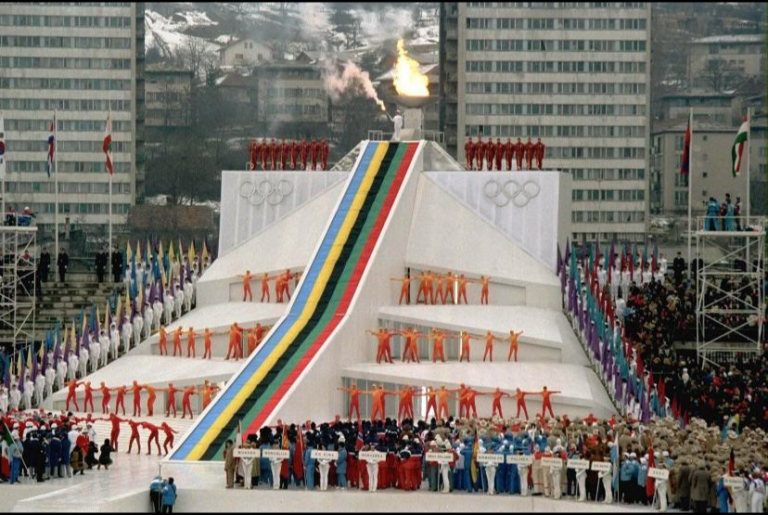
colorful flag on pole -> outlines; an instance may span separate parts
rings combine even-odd
[[[750,126],[750,121],[747,113],[744,117],[733,145],[731,154],[732,160],[732,173],[733,177],[739,177],[743,160],[743,152],[749,138]],[[2,125],[0,125],[0,132],[2,132]]]
[[[6,167],[5,161],[7,157],[6,147],[5,143],[4,126],[4,118],[0,113],[0,179],[5,177]]]
[[[50,125],[49,136],[47,142],[47,157],[46,170],[49,179],[53,171],[55,155],[56,138],[55,134],[56,130],[56,114],[54,111],[54,116],[53,120]]]
[[[692,134],[692,111],[689,117],[688,123],[684,139],[684,144],[680,170],[680,175],[688,175],[690,168],[690,150]]]
[[[106,124],[105,135],[103,143],[103,151],[105,154],[105,162],[108,173],[113,174],[114,172],[112,158],[112,153],[111,149],[112,141],[112,130],[111,111],[108,115]]]

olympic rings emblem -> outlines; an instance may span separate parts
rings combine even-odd
[[[522,185],[515,180],[508,180],[502,184],[497,180],[494,179],[487,181],[483,188],[483,194],[498,207],[505,207],[511,202],[517,207],[525,207],[530,201],[538,196],[540,192],[540,186],[535,182],[531,180],[525,181]]]
[[[265,201],[270,205],[275,206],[280,204],[293,190],[293,184],[285,179],[278,181],[276,185],[267,179],[264,179],[257,183],[250,181],[246,181],[241,184],[239,190],[240,196],[246,199],[250,205],[255,206],[263,205]]]

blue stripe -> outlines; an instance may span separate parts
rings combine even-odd
[[[373,157],[378,148],[379,143],[368,143],[365,149],[359,165],[350,178],[342,200],[334,215],[331,223],[314,258],[305,274],[302,286],[294,295],[294,300],[289,313],[282,320],[254,356],[248,360],[231,385],[213,403],[210,410],[172,456],[172,460],[185,460],[195,446],[207,432],[212,424],[251,378],[297,320],[306,305],[309,296],[326,261],[329,252],[347,215],[354,199],[370,166]]]

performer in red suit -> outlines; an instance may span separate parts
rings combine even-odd
[[[350,422],[352,419],[352,412],[355,411],[357,415],[357,419],[359,422],[361,418],[360,415],[359,396],[361,391],[357,387],[356,383],[352,383],[350,388],[338,388],[338,390],[344,391],[350,394],[348,418]]]
[[[508,136],[506,143],[504,145],[504,155],[506,163],[507,170],[512,171],[512,161],[514,154],[514,144]]]
[[[549,410],[550,416],[554,418],[554,415],[550,399],[550,396],[555,394],[562,393],[559,391],[549,391],[545,385],[542,391],[536,393],[542,396],[543,399],[542,416],[543,419],[548,409]]]
[[[174,437],[173,435],[178,433],[165,422],[163,422],[160,427],[164,431],[165,439],[163,445],[163,449],[166,455],[168,454],[169,450],[173,448],[174,441]]]
[[[118,441],[120,430],[120,423],[125,421],[113,413],[106,419],[101,419],[103,420],[111,422],[112,426],[110,437],[110,442],[116,453],[118,450]]]
[[[129,442],[128,454],[130,454],[132,447],[134,441],[136,441],[138,449],[138,454],[141,454],[141,446],[138,429],[143,423],[131,420],[126,420],[130,426],[131,430],[131,434]]]
[[[67,383],[68,393],[66,400],[66,410],[69,411],[70,402],[73,402],[75,407],[76,411],[79,411],[79,407],[77,401],[76,394],[76,390],[78,386],[83,383],[73,380]]]
[[[132,386],[133,398],[133,405],[134,409],[133,416],[141,416],[141,395],[142,385],[139,385],[135,379]]]
[[[110,388],[106,387],[104,382],[101,382],[99,390],[101,391],[102,395],[102,410],[103,414],[109,413],[109,404],[111,397],[110,392]]]
[[[299,156],[300,152],[300,146],[295,137],[291,145],[291,169],[296,171]]]
[[[306,171],[307,167],[307,163],[309,154],[309,147],[308,142],[302,139],[300,143],[300,153],[301,169]]]
[[[265,137],[261,143],[259,156],[262,170],[267,170],[268,168],[269,146],[268,141]]]
[[[325,137],[320,144],[320,148],[321,170],[327,170],[327,165],[329,154],[329,145]]]
[[[166,417],[169,417],[171,409],[173,412],[174,419],[177,416],[175,395],[179,390],[174,387],[173,383],[169,383],[167,390],[167,396]]]
[[[190,397],[197,394],[196,387],[192,386],[184,389],[183,391],[182,402],[183,410],[182,419],[186,417],[187,411],[192,419],[193,418]]]
[[[467,418],[469,418],[470,414],[470,409],[473,417],[477,417],[476,402],[475,403],[476,396],[478,392],[470,387],[465,387],[463,394],[460,396],[464,399]]]
[[[527,171],[532,169],[532,164],[534,153],[534,145],[529,136],[528,139],[524,146],[526,166]]]
[[[496,144],[495,155],[495,164],[497,172],[502,170],[502,162],[504,155],[504,151],[505,147],[500,138],[497,138]]]
[[[319,153],[319,145],[315,138],[313,137],[309,146],[309,150],[311,165],[312,170],[316,170],[317,166],[317,161]]]
[[[260,145],[256,138],[253,138],[251,143],[249,147],[249,153],[250,157],[249,168],[251,170],[256,170],[257,164],[259,158],[260,150]]]
[[[478,139],[475,145],[475,154],[477,169],[478,171],[482,171],[486,148],[486,144],[482,139],[482,134],[479,134]]]
[[[473,170],[474,159],[475,149],[475,144],[470,136],[464,147],[466,163],[466,167],[468,171]]]
[[[158,452],[158,456],[161,455],[161,450],[159,442],[159,428],[153,424],[146,422],[142,422],[141,426],[148,430],[150,434],[148,438],[147,443],[148,450],[147,455],[151,455],[151,441],[155,440]]]
[[[494,166],[495,157],[496,151],[496,146],[491,137],[485,146],[485,148],[487,165],[488,171],[492,171]]]
[[[501,403],[501,399],[505,396],[509,396],[510,395],[503,392],[497,387],[494,392],[489,392],[477,393],[480,395],[493,396],[492,407],[492,417],[498,413],[499,417],[503,418]]]
[[[525,414],[526,420],[530,419],[529,418],[525,401],[525,395],[535,393],[533,392],[526,392],[519,389],[521,388],[517,388],[514,396],[512,397],[516,398],[517,406],[517,413],[515,418],[519,418],[520,414],[521,408]]]
[[[117,414],[119,409],[122,408],[122,413],[125,417],[125,411],[124,400],[127,389],[125,386],[120,386],[115,389],[117,394],[115,412]]]
[[[393,334],[388,328],[383,328],[376,332],[370,330],[366,331],[377,338],[378,342],[376,362],[380,364],[382,359],[389,363],[393,363],[391,353],[390,341]]]
[[[270,143],[268,147],[269,156],[271,165],[270,170],[277,170],[277,160],[279,155],[278,153],[280,149],[278,144],[274,138],[272,138]]]
[[[537,163],[538,169],[542,171],[543,165],[543,160],[545,153],[545,144],[541,140],[541,138],[537,138],[537,142],[534,146],[534,153]]]
[[[281,170],[288,170],[288,164],[290,157],[291,150],[289,141],[287,143],[284,137],[280,146],[281,150]]]
[[[93,402],[93,390],[90,382],[85,382],[85,394],[84,409],[87,413],[89,403],[91,407],[90,410],[92,412],[94,411]]]
[[[516,159],[517,167],[518,170],[522,170],[523,164],[523,160],[525,149],[525,145],[522,143],[521,138],[518,137],[515,147],[514,151]]]

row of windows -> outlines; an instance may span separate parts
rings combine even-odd
[[[62,132],[96,132],[103,133],[106,128],[106,120],[63,120],[59,119],[57,122],[57,131]],[[48,132],[50,128],[50,120],[5,119],[5,129],[8,131],[33,131]],[[112,120],[112,129],[113,133],[124,132],[130,132],[132,128],[130,121],[118,121]]]
[[[645,221],[645,213],[642,211],[572,211],[572,222],[577,223],[636,223]]]
[[[131,111],[131,101],[127,100],[100,100],[52,99],[26,99],[0,98],[0,109],[11,110],[28,110],[91,111]]]
[[[608,104],[511,104],[467,103],[465,110],[467,115],[503,116],[514,115],[542,115],[565,116],[645,116],[646,105]]]
[[[587,201],[643,201],[645,198],[645,190],[600,190],[596,189],[584,190],[572,190],[572,200],[576,202]]]
[[[501,73],[646,73],[646,62],[604,61],[517,61],[507,60],[503,61],[483,60],[466,60],[466,72]]]
[[[119,79],[53,78],[44,78],[0,77],[0,89],[68,90],[105,90],[128,91],[131,89],[131,81]]]
[[[83,7],[127,7],[132,4],[129,2],[6,2],[7,5],[19,5],[26,6],[30,5],[47,6],[52,6]]]
[[[644,9],[647,4],[643,2],[467,2],[469,8],[512,8],[543,9],[551,10],[554,9],[589,9],[593,8],[606,9]]]
[[[166,103],[180,103],[183,99],[187,99],[188,95],[184,92],[169,90],[170,91],[152,92],[147,92],[146,97],[147,102]]]
[[[68,214],[100,214],[109,215],[109,204],[83,203],[63,203],[59,202],[59,213]],[[34,212],[38,213],[51,214],[55,214],[55,203],[32,203],[24,205],[29,205]],[[112,202],[112,214],[128,214],[132,205]]]
[[[556,82],[466,82],[466,94],[591,94],[611,94],[630,95],[645,94],[646,89],[644,83],[608,83],[600,82],[578,83],[570,82],[566,83]]]
[[[317,116],[323,114],[325,108],[317,105],[276,104],[268,104],[267,106],[266,113],[270,115],[286,114],[287,115],[310,115]]]
[[[58,173],[105,173],[105,164],[103,160],[95,162],[88,161],[84,162],[80,161],[67,161],[59,160],[56,164],[56,169]],[[8,172],[29,173],[46,173],[46,161],[29,161],[9,160],[8,167]],[[131,162],[122,162],[113,160],[115,173],[131,173]]]
[[[517,125],[507,125],[505,126],[491,126],[491,135],[483,132],[484,136],[507,137],[524,137],[528,136],[537,137],[602,138],[618,138],[645,137],[646,130],[644,126],[609,126],[599,125],[595,126],[569,125],[564,126],[556,125],[540,125],[536,126],[528,125],[523,126]],[[467,136],[475,136],[480,134],[479,126],[466,126]],[[482,126],[487,129],[490,126]]]
[[[574,169],[566,169],[572,176],[574,180],[605,180],[609,181],[613,180],[628,181],[643,181],[645,177],[645,170],[641,168],[633,169],[602,169],[580,168]]]
[[[109,194],[109,182],[59,182],[59,189],[60,193],[71,194]],[[39,182],[23,182],[13,181],[8,183],[7,189],[9,193],[40,193],[53,194],[55,191],[55,184],[53,181]],[[112,189],[113,194],[131,194],[131,184],[123,182],[113,182]]]
[[[103,152],[103,140],[97,141],[59,141],[57,148],[60,153],[83,152]],[[21,152],[43,152],[47,151],[48,145],[47,141],[37,140],[12,140],[7,142],[8,151]],[[126,152],[130,152],[132,147],[130,142],[116,142],[112,141],[112,153]]]
[[[317,88],[267,88],[267,98],[304,98],[325,99],[327,95],[325,94],[324,90]]]
[[[46,69],[95,69],[118,70],[131,70],[131,59],[93,58],[76,58],[54,57],[14,57],[4,56],[0,58],[0,68],[23,68]]]
[[[131,28],[131,17],[121,17],[77,16],[19,15],[5,14],[0,16],[0,26],[35,27],[59,27],[104,28]]]
[[[638,52],[646,50],[646,41],[642,40],[559,40],[505,39],[467,39],[466,44],[466,51],[498,51],[502,52],[517,51],[555,51],[566,52],[570,51],[579,52]]]
[[[132,40],[128,38],[96,37],[74,37],[52,36],[0,36],[0,47],[46,48],[69,48],[92,49],[131,49]]]
[[[466,21],[466,29],[505,29],[530,30],[646,30],[646,18],[628,18],[624,19],[610,18],[482,18],[468,17]]]

